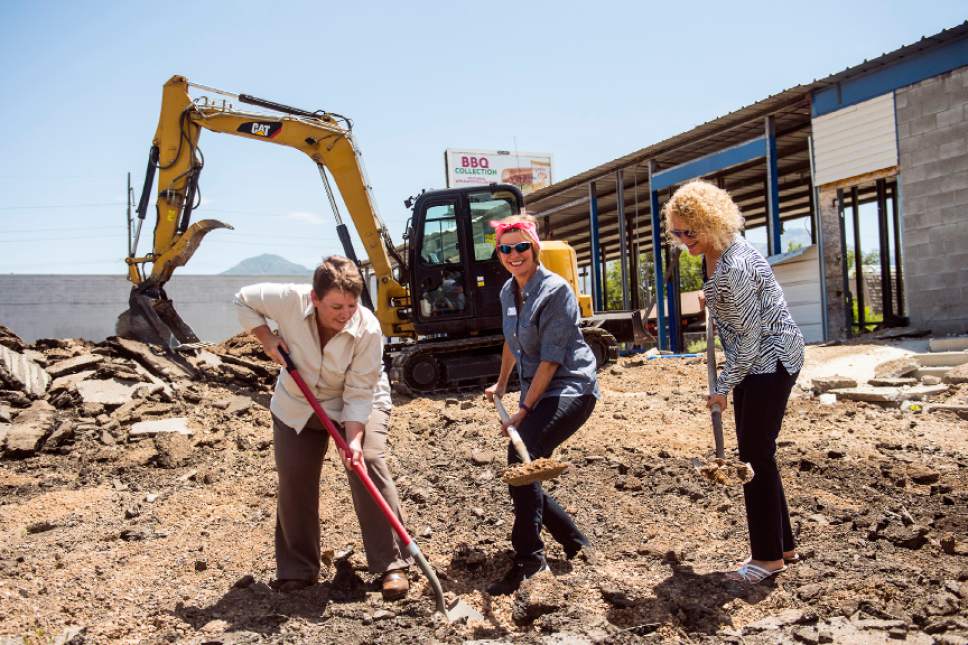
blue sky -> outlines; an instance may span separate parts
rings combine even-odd
[[[149,144],[156,126],[162,85],[172,74],[186,75],[191,81],[311,109],[325,109],[351,116],[380,212],[398,241],[408,214],[401,203],[408,195],[444,185],[443,150],[458,147],[551,152],[556,180],[568,177],[801,82],[830,74],[966,20],[965,2],[817,2],[795,5],[767,2],[612,3],[560,2],[397,3],[249,2],[6,2],[0,3],[0,51],[2,87],[0,157],[0,273],[123,273],[126,238],[124,209],[126,172],[140,192]],[[207,162],[201,180],[204,202],[195,218],[212,217],[231,223],[236,230],[211,232],[183,273],[218,273],[251,256],[270,252],[307,266],[341,249],[314,164],[292,150],[204,132],[200,142]],[[140,250],[148,251],[152,206]]]

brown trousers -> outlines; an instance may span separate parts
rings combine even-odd
[[[319,489],[322,465],[330,437],[315,415],[299,434],[273,416],[274,451],[279,484],[275,536],[275,548],[278,579],[317,580],[320,568]],[[378,574],[407,567],[413,562],[379,508],[354,473],[347,471],[354,506],[360,525],[369,571]],[[370,478],[400,520],[404,521],[396,488],[385,462],[386,447],[389,425],[389,413],[374,409],[365,427],[363,446],[364,458]]]

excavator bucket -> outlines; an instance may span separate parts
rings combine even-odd
[[[160,345],[171,353],[180,345],[199,342],[199,338],[175,310],[173,303],[161,289],[154,292],[143,292],[136,286],[129,295],[129,308],[120,315],[116,324],[116,332],[118,336],[134,339],[146,343]]]
[[[133,287],[129,299],[129,308],[119,316],[116,325],[116,333],[120,336],[162,346],[171,354],[179,345],[201,342],[193,330],[178,314],[163,288],[175,269],[188,262],[207,233],[218,228],[234,228],[218,220],[207,219],[194,223],[183,233],[170,249],[155,260],[152,275],[141,284]]]

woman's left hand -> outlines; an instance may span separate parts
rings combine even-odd
[[[341,455],[344,465],[348,470],[352,470],[355,466],[364,464],[363,451],[362,445],[364,434],[364,428],[363,424],[352,422],[345,423],[346,438],[349,449],[349,455],[343,454]]]
[[[714,405],[718,405],[721,412],[725,412],[727,405],[727,400],[725,396],[721,394],[712,394],[707,397],[707,408],[712,409]]]
[[[507,429],[509,426],[513,426],[517,429],[523,421],[527,413],[523,408],[518,410],[515,414],[511,416],[507,422],[501,422],[502,429],[502,433],[507,434]]]

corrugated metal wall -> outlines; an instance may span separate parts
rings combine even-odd
[[[896,166],[898,161],[894,100],[894,93],[890,92],[879,97],[812,119],[812,127],[814,140],[816,185],[822,185]]]
[[[824,341],[821,304],[820,280],[817,245],[808,246],[800,255],[772,266],[774,274],[783,291],[790,313],[800,328],[807,343]]]

